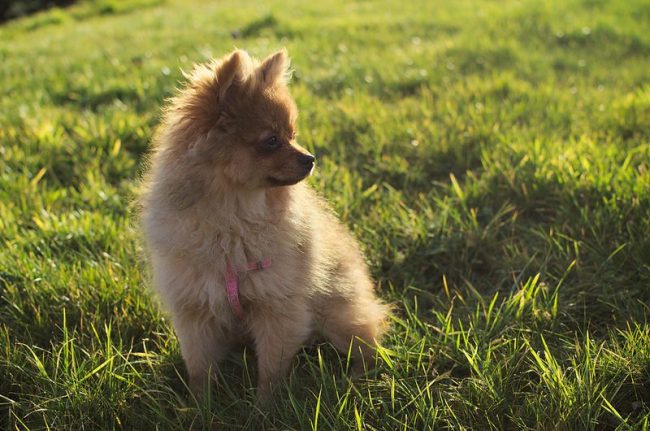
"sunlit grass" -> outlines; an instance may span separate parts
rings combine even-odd
[[[647,429],[650,418],[650,156],[650,7],[644,1],[390,2],[184,2],[148,0],[85,2],[67,9],[56,9],[0,25],[0,429],[197,429],[402,430],[423,429]],[[164,102],[190,65],[227,52],[237,46],[261,57],[285,45],[293,59],[292,89],[300,109],[300,142],[319,157],[311,184],[329,199],[340,216],[362,242],[382,296],[397,305],[391,331],[378,358],[378,369],[362,379],[350,380],[348,358],[325,343],[303,350],[271,413],[256,410],[254,356],[250,352],[224,365],[207,400],[198,403],[186,390],[184,369],[173,332],[151,293],[130,206],[144,153]]]

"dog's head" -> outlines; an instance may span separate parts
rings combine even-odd
[[[314,157],[296,142],[296,129],[297,109],[287,87],[289,59],[285,50],[278,51],[260,62],[253,59],[244,51],[238,50],[219,60],[198,66],[187,77],[190,83],[172,102],[167,115],[168,124],[174,133],[181,133],[181,141],[185,142],[183,150],[196,162],[214,169],[214,173],[235,187],[258,188],[292,185],[307,177],[313,169]]]

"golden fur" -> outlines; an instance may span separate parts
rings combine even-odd
[[[344,353],[350,348],[359,368],[372,359],[375,346],[386,329],[388,307],[376,297],[364,258],[357,244],[319,196],[301,180],[310,174],[314,158],[295,142],[296,106],[287,89],[289,59],[283,49],[259,63],[240,49],[219,60],[198,66],[187,76],[188,84],[170,101],[153,142],[149,169],[145,176],[139,202],[142,209],[141,221],[153,270],[153,282],[170,313],[190,379],[191,388],[201,395],[209,371],[244,341],[254,346],[258,365],[258,399],[268,400],[273,384],[286,373],[296,352],[320,333]],[[239,295],[246,317],[243,322],[234,317],[225,293],[224,271],[229,260],[236,268],[271,257],[271,268],[239,275]]]

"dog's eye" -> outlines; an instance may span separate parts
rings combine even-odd
[[[263,142],[264,147],[268,148],[269,149],[274,149],[279,147],[280,145],[280,141],[277,136],[272,136],[268,138]]]

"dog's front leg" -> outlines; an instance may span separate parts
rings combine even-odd
[[[311,317],[305,305],[297,304],[286,304],[281,307],[261,307],[256,310],[251,322],[251,328],[254,339],[258,368],[258,377],[257,398],[259,405],[266,405],[270,400],[274,387],[287,373],[296,354],[309,338],[311,333]]]
[[[211,313],[192,312],[194,313],[177,313],[173,316],[174,326],[179,342],[183,359],[189,375],[189,386],[194,395],[200,399],[204,396],[208,383],[208,379],[215,375],[217,364],[225,358],[230,349],[228,339],[222,328]]]

